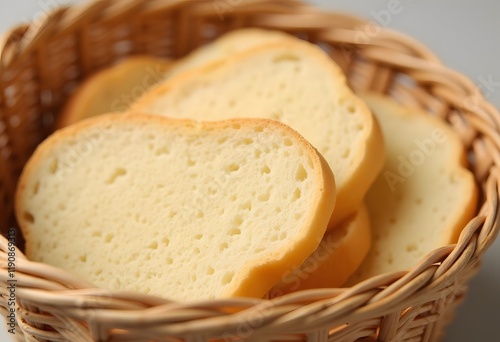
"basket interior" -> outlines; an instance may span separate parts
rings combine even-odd
[[[496,216],[498,211],[497,166],[500,162],[498,130],[500,126],[500,119],[497,110],[485,101],[475,86],[468,79],[442,66],[435,56],[419,43],[391,31],[381,30],[374,35],[364,20],[344,15],[320,12],[297,1],[253,1],[237,5],[230,1],[224,2],[201,1],[197,2],[183,1],[95,1],[79,7],[63,8],[51,14],[50,18],[41,26],[19,27],[8,34],[0,54],[0,227],[3,234],[11,227],[17,227],[13,213],[15,185],[24,165],[38,144],[53,131],[53,123],[67,98],[81,82],[94,73],[130,55],[147,55],[177,59],[228,31],[243,27],[259,27],[284,31],[320,46],[338,63],[347,76],[351,87],[356,91],[372,91],[389,95],[402,103],[421,108],[429,114],[442,118],[458,132],[468,152],[469,165],[480,188],[479,205],[481,215],[488,218],[481,231],[481,222],[475,225],[479,241],[462,280],[457,282],[461,289],[444,293],[440,302],[430,304],[424,300],[411,311],[403,306],[395,309],[398,314],[371,323],[374,336],[394,336],[394,317],[422,317],[421,327],[429,313],[448,316],[465,291],[463,286],[481,255],[492,242],[498,230]],[[426,341],[438,336],[440,329],[436,328],[426,334]],[[462,240],[464,247],[469,241],[475,242],[472,231]],[[327,341],[320,336],[309,341]]]

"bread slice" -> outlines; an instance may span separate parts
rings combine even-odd
[[[152,86],[165,78],[165,74],[169,69],[173,62],[164,59],[142,56],[129,58],[109,68],[104,69],[86,80],[75,92],[69,99],[60,114],[55,128],[61,128],[86,118],[108,113],[113,112],[122,112],[127,110],[130,104]]]
[[[16,196],[16,215],[26,240],[26,252],[30,259],[57,266],[80,275],[97,286],[112,289],[126,289],[183,301],[238,296],[261,297],[277,282],[285,271],[302,262],[317,248],[323,236],[335,202],[334,177],[326,162],[306,140],[289,127],[274,121],[258,119],[237,119],[220,122],[200,123],[188,120],[178,120],[143,114],[110,114],[83,121],[58,131],[39,146],[22,173]]]
[[[133,110],[171,117],[213,121],[238,117],[275,119],[287,124],[301,133],[325,158],[331,166],[336,178],[338,200],[329,227],[333,227],[357,211],[365,194],[383,165],[384,155],[383,139],[377,124],[368,108],[347,86],[344,75],[339,68],[325,53],[315,46],[297,39],[258,47],[217,61],[191,72],[182,73],[158,85],[132,105]]]
[[[293,40],[297,38],[280,31],[268,30],[257,28],[243,28],[226,33],[214,41],[195,50],[191,53],[174,64],[168,73],[170,77],[187,71],[191,71],[199,67],[235,54],[243,52],[254,48],[272,43]]]
[[[340,287],[351,276],[364,260],[371,246],[371,231],[369,215],[364,203],[356,213],[345,221],[335,230],[326,233],[317,249],[305,260],[303,264],[292,272],[284,276],[272,289],[269,296],[271,298],[297,291],[309,289],[324,288],[333,288]]]
[[[380,123],[385,137],[387,150],[387,159],[383,170],[367,194],[366,203],[370,214],[374,239],[372,249],[360,268],[348,283],[353,284],[372,276],[388,272],[407,270],[418,263],[423,256],[435,249],[456,242],[462,229],[473,216],[476,209],[477,191],[473,176],[466,168],[466,157],[463,146],[457,135],[445,123],[418,110],[404,107],[392,100],[378,95],[369,94],[362,97],[376,115]]]

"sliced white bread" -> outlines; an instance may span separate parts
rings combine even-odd
[[[287,124],[301,133],[325,158],[331,166],[336,178],[338,200],[330,224],[330,229],[354,213],[360,206],[365,194],[382,167],[384,158],[384,148],[382,135],[376,121],[367,107],[348,87],[342,71],[320,48],[306,42],[290,39],[289,41],[262,46],[222,59],[190,72],[179,74],[158,85],[131,106],[135,110],[170,117],[212,121],[238,117],[275,119]]]
[[[143,56],[139,56],[126,59],[111,67],[104,69],[89,78],[78,87],[72,95],[62,110],[56,122],[56,128],[61,128],[86,118],[108,113],[113,112],[122,112],[127,110],[130,104],[144,93],[148,89],[165,78],[165,74],[173,63],[165,59]]]
[[[16,196],[16,215],[26,240],[26,253],[30,259],[57,266],[80,275],[97,286],[112,289],[126,289],[182,301],[240,296],[262,297],[292,265],[301,264],[318,246],[325,232],[335,201],[334,177],[326,162],[308,142],[294,130],[278,122],[259,119],[239,119],[216,122],[199,123],[188,120],[178,120],[143,114],[109,114],[85,120],[58,131],[39,146],[22,173]]]
[[[333,288],[340,287],[350,277],[363,261],[369,251],[371,244],[371,230],[368,212],[364,203],[359,210],[351,217],[344,221],[337,229],[326,233],[317,249],[305,260],[303,264],[292,272],[285,275],[273,288],[270,292],[270,299],[281,295],[301,290],[323,288]]]
[[[383,170],[369,191],[365,201],[371,217],[373,237],[373,244],[369,254],[359,269],[349,281],[349,285],[382,273],[406,270],[416,265],[423,256],[435,249],[456,242],[462,229],[475,213],[477,195],[477,191],[473,176],[466,168],[466,157],[462,143],[450,127],[438,119],[425,114],[419,110],[405,107],[388,98],[377,95],[369,94],[362,97],[378,118],[385,137],[387,152],[387,159]]]
[[[271,43],[296,39],[295,37],[280,31],[268,30],[257,28],[243,28],[226,33],[214,41],[195,50],[191,53],[174,64],[168,74],[170,77],[183,72],[190,71],[204,65],[253,48]]]

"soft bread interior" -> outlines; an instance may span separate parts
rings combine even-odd
[[[353,284],[378,274],[409,269],[414,266],[428,253],[435,249],[457,241],[462,229],[475,213],[477,194],[477,190],[472,173],[465,168],[466,162],[464,148],[457,135],[447,125],[417,109],[405,107],[388,98],[373,94],[369,94],[362,96],[380,121],[386,142],[387,158],[383,170],[367,194],[366,202],[372,222],[373,236],[373,247],[362,265],[348,283]]]

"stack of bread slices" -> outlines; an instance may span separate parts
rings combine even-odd
[[[321,48],[284,33],[257,29],[243,29],[229,33],[178,61],[144,57],[129,58],[87,79],[70,98],[57,120],[57,130],[40,145],[24,168],[17,190],[16,215],[25,238],[28,258],[63,268],[98,286],[114,290],[131,290],[181,301],[234,297],[274,297],[305,289],[350,286],[381,273],[410,270],[427,252],[457,241],[460,231],[475,213],[477,192],[473,176],[468,170],[462,142],[447,125],[415,108],[403,106],[390,98],[375,94],[355,94],[349,87],[342,71]]]

